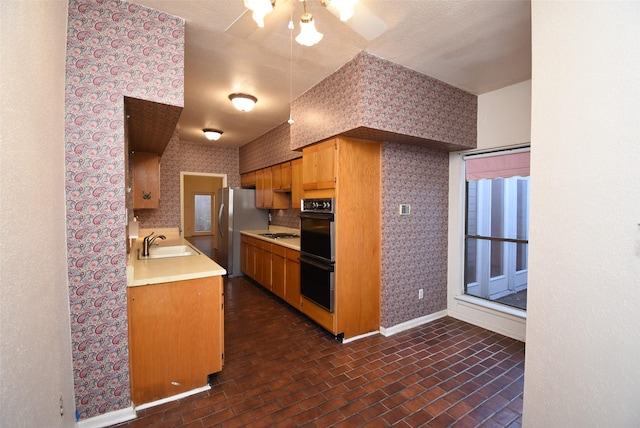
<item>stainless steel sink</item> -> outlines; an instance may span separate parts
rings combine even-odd
[[[175,246],[154,246],[149,249],[149,256],[142,256],[140,249],[138,252],[138,259],[142,260],[153,259],[167,258],[180,257],[195,256],[201,253],[189,245],[177,245]]]

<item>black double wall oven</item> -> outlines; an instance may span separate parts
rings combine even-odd
[[[334,274],[335,264],[335,199],[331,198],[321,199],[303,199],[300,217],[300,288],[302,296],[314,302],[328,311],[333,313],[335,302]]]

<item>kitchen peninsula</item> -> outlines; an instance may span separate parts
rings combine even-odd
[[[143,237],[155,231],[143,229],[131,247],[127,267],[131,398],[137,409],[147,407],[207,389],[209,375],[222,370],[224,350],[224,309],[222,276],[226,274],[225,270],[212,260],[192,247],[179,233],[177,229],[155,229],[156,235],[163,235],[167,238],[156,240],[148,257],[142,256]]]

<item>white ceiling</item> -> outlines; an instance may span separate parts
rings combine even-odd
[[[450,0],[359,0],[365,9],[359,16],[363,16],[368,11],[382,19],[388,28],[379,38],[368,41],[334,16],[316,0],[307,0],[307,11],[313,14],[316,27],[325,36],[320,43],[312,47],[305,47],[291,41],[291,33],[287,26],[291,15],[296,25],[293,36],[299,33],[298,21],[304,6],[297,0],[277,0],[275,11],[266,16],[264,29],[258,28],[247,13],[242,0],[133,0],[133,2],[186,19],[185,52],[185,102],[178,126],[181,140],[211,144],[202,134],[202,128],[219,128],[225,133],[215,146],[242,146],[289,119],[289,100],[297,97],[334,72],[363,50],[443,81],[474,94],[480,94],[531,78],[531,45],[530,2],[518,0],[489,1],[485,0],[456,1]],[[234,92],[250,93],[259,99],[253,112],[241,113],[233,108],[227,96]]]

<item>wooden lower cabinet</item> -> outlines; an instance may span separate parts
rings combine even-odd
[[[258,244],[255,251],[255,270],[256,274],[254,279],[259,283],[269,290],[271,290],[271,271],[272,267],[271,256],[271,244],[261,240],[257,240]]]
[[[286,251],[285,276],[284,299],[292,306],[299,310],[301,309],[300,280],[300,252],[298,251],[287,248]]]
[[[241,253],[244,261],[241,262],[242,272],[296,308],[300,311],[300,269],[299,256],[300,252],[286,247],[243,235],[241,241]]]
[[[202,387],[207,385],[208,375],[222,370],[224,347],[224,329],[223,286],[222,277],[218,276],[128,288],[129,341],[131,392],[131,400],[136,405],[144,404]]]
[[[285,290],[286,248],[279,245],[272,245],[271,258],[271,272],[272,276],[271,281],[271,291],[283,300],[285,297]]]

